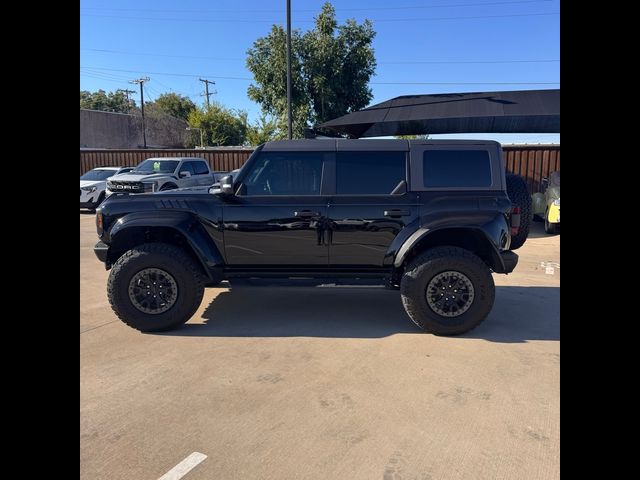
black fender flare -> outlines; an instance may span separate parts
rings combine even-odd
[[[192,213],[175,211],[166,211],[162,212],[136,212],[125,215],[117,220],[109,232],[108,244],[113,244],[122,233],[128,231],[132,228],[148,227],[171,228],[180,233],[186,240],[201,263],[206,273],[211,277],[216,270],[220,270],[224,264],[224,258],[212,239],[207,233],[202,225]]]
[[[408,254],[425,239],[430,235],[440,231],[453,229],[466,230],[472,231],[480,236],[483,240],[483,242],[488,249],[490,258],[485,258],[485,262],[497,273],[506,272],[505,263],[498,249],[487,233],[483,228],[476,226],[445,226],[431,229],[426,227],[419,227],[414,233],[409,236],[398,250],[393,263],[394,268],[398,268],[402,266]]]

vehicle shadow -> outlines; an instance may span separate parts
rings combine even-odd
[[[95,212],[94,212],[87,210],[80,210],[80,214],[83,215],[95,215]]]
[[[551,238],[556,235],[546,233],[544,229],[544,221],[539,222],[535,221],[530,224],[530,230],[527,238]]]
[[[421,330],[410,321],[402,306],[399,292],[373,287],[266,287],[242,286],[221,292],[208,306],[203,314],[204,324],[188,323],[180,329],[159,334],[173,336],[245,337],[312,337],[335,338],[379,338],[397,334],[424,334]],[[487,319],[477,328],[456,338],[478,338],[493,342],[516,343],[534,340],[559,340],[559,287],[534,287],[502,286],[496,288],[496,300],[492,311]]]

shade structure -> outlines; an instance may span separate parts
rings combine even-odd
[[[400,96],[315,126],[317,130],[340,134],[355,138],[400,135],[457,133],[560,133],[560,89],[548,89],[544,90],[529,90],[417,95]]]

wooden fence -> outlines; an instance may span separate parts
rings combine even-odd
[[[253,148],[234,147],[224,148],[202,150],[192,149],[179,149],[175,150],[163,149],[159,150],[149,149],[96,150],[80,149],[80,175],[94,168],[104,166],[135,166],[145,159],[155,157],[197,157],[206,159],[213,171],[230,171],[240,167],[252,153]]]
[[[205,158],[214,171],[228,171],[238,168],[243,164],[253,151],[252,147],[222,147],[217,149],[199,150],[149,150],[136,149],[128,150],[98,150],[80,149],[80,175],[93,168],[104,166],[135,166],[143,160],[152,157],[184,156]],[[525,177],[531,194],[540,190],[542,178],[548,177],[549,173],[560,169],[560,145],[504,145],[503,149],[507,170]]]
[[[560,145],[505,145],[503,148],[507,171],[515,173],[522,176],[526,179],[530,193],[542,191],[541,183],[543,178],[548,177],[551,172],[560,170]]]

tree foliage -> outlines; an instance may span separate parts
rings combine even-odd
[[[195,110],[196,106],[192,100],[185,96],[174,93],[164,93],[160,95],[152,102],[145,103],[145,109],[148,106],[153,106],[162,112],[168,115],[185,120],[187,120],[188,116],[191,111]]]
[[[80,91],[80,109],[87,109],[121,113],[128,113],[135,109],[136,103],[132,100],[128,100],[126,94],[121,91],[110,92],[108,93],[101,89],[96,92]]]
[[[354,20],[348,20],[342,25],[337,24],[334,7],[328,2],[323,5],[320,13],[315,19],[315,28],[304,33],[299,30],[292,31],[292,112],[294,137],[301,137],[305,128],[311,124],[320,123],[363,108],[370,102],[372,95],[368,83],[375,70],[376,64],[372,44],[375,34],[371,22],[366,20],[360,25]],[[286,134],[287,106],[286,95],[286,33],[282,27],[274,25],[268,35],[257,39],[247,53],[246,67],[253,73],[254,83],[248,88],[248,96],[261,105],[263,113],[273,115],[276,119],[278,130]]]
[[[247,116],[246,112],[229,109],[216,102],[212,102],[209,108],[205,107],[196,108],[189,113],[187,120],[190,127],[203,130],[204,146],[221,146],[242,145],[245,141],[247,129]],[[199,132],[195,131],[187,143],[191,146],[199,145],[200,139]]]
[[[286,133],[283,137],[282,132],[279,131],[277,121],[272,117],[268,117],[264,114],[262,114],[257,121],[247,127],[246,140],[246,144],[252,146],[257,146],[266,142],[276,140],[283,139],[286,135]]]

